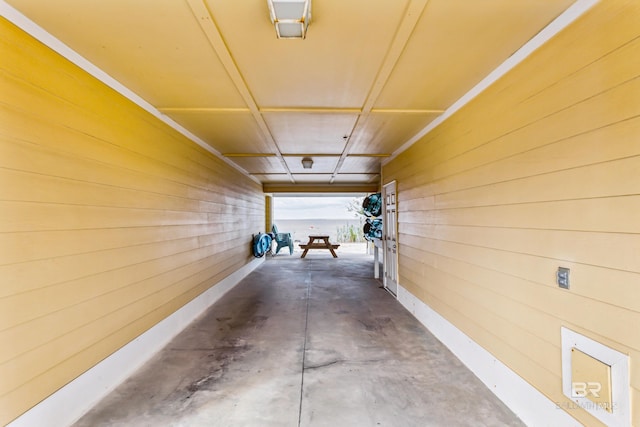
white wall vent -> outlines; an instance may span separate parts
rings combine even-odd
[[[561,331],[562,353],[562,380],[563,394],[571,399],[572,403],[563,409],[570,413],[574,410],[585,410],[609,427],[626,427],[631,425],[630,400],[629,356],[577,333],[562,326]]]

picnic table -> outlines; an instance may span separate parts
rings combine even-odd
[[[340,245],[330,243],[328,235],[310,235],[309,240],[307,244],[299,244],[300,248],[304,250],[300,258],[305,258],[309,250],[314,249],[328,249],[331,253],[334,258],[338,257],[335,251]]]

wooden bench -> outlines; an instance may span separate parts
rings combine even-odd
[[[315,243],[310,245],[308,244],[301,244],[299,245],[301,249],[328,249],[328,245],[321,243]],[[339,248],[340,244],[330,244],[331,248],[335,249]]]

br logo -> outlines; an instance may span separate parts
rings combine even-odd
[[[598,398],[602,387],[599,382],[572,382],[572,397],[584,397],[593,396],[594,398]]]

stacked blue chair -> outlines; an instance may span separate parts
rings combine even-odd
[[[276,254],[278,254],[279,250],[284,247],[288,247],[289,249],[290,255],[293,254],[294,243],[292,238],[291,233],[279,232],[275,224],[272,224],[272,230],[273,238],[277,245],[276,250]]]

